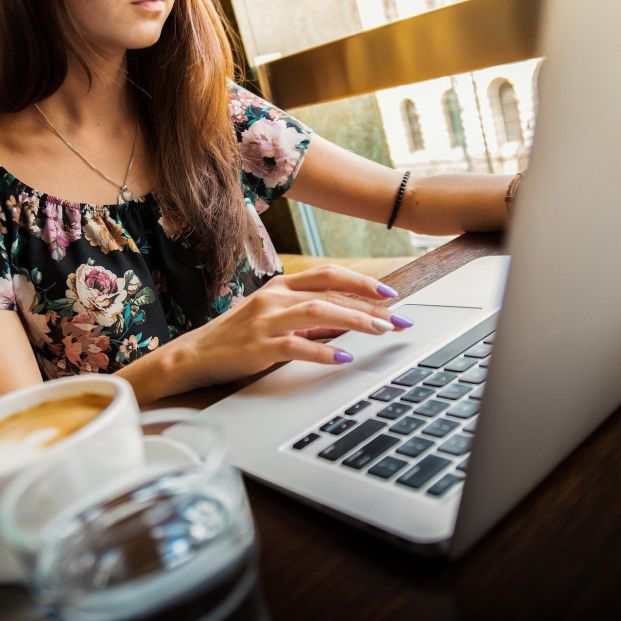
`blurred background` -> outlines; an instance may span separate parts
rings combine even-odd
[[[342,0],[222,0],[222,4],[241,42],[240,64],[244,65],[249,87],[297,117],[326,138],[361,155],[397,169],[411,169],[416,176],[466,172],[511,174],[526,169],[533,136],[537,97],[537,80],[542,61],[536,54],[536,20],[539,2],[532,0]],[[264,219],[289,272],[335,258],[355,269],[380,276],[450,239],[415,234],[324,211],[285,199],[266,213]]]

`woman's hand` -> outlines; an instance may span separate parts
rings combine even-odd
[[[344,295],[351,294],[377,301],[395,297],[398,293],[374,279],[337,266],[325,266],[289,276],[278,276],[233,308],[205,325],[181,336],[161,349],[161,354],[167,349],[176,362],[172,365],[174,392],[180,392],[203,386],[227,382],[257,373],[279,362],[293,360],[303,360],[329,364],[339,364],[352,361],[352,357],[349,353],[309,339],[331,336],[350,330],[379,335],[391,330],[407,328],[413,324],[407,319],[393,314],[386,307]]]

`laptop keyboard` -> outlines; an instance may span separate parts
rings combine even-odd
[[[292,444],[293,451],[312,455],[319,459],[407,489],[424,493],[431,497],[441,497],[464,480],[470,450],[486,379],[497,318],[495,314],[474,327],[357,402],[346,407],[338,414]],[[325,445],[319,452],[314,447],[318,444]],[[326,446],[326,438],[331,440]]]

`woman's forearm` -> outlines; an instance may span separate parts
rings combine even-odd
[[[512,178],[510,175],[470,174],[446,174],[415,179],[409,183],[399,215],[395,225],[420,233],[442,235],[467,231],[472,232],[497,231],[505,228],[507,223],[507,213],[505,199],[507,188]]]
[[[388,222],[403,173],[356,155],[316,135],[312,140],[306,159],[287,196],[328,210],[385,224]],[[418,177],[414,168],[395,226],[418,232],[441,235],[472,231],[491,231],[505,228],[507,219],[504,197],[512,175],[459,174]]]
[[[183,381],[184,375],[185,354],[183,348],[177,347],[174,341],[157,349],[143,357],[118,370],[115,375],[123,378],[130,382],[140,406],[144,406],[161,398],[180,393],[187,389]]]

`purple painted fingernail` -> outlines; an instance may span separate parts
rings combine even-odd
[[[382,283],[377,286],[377,292],[382,296],[390,298],[394,298],[398,297],[399,293],[392,288]]]
[[[340,363],[348,363],[353,361],[353,357],[350,353],[340,350],[334,352],[334,361]]]
[[[396,314],[391,316],[391,321],[393,325],[399,328],[408,328],[413,326],[413,322],[406,318],[402,316]]]

